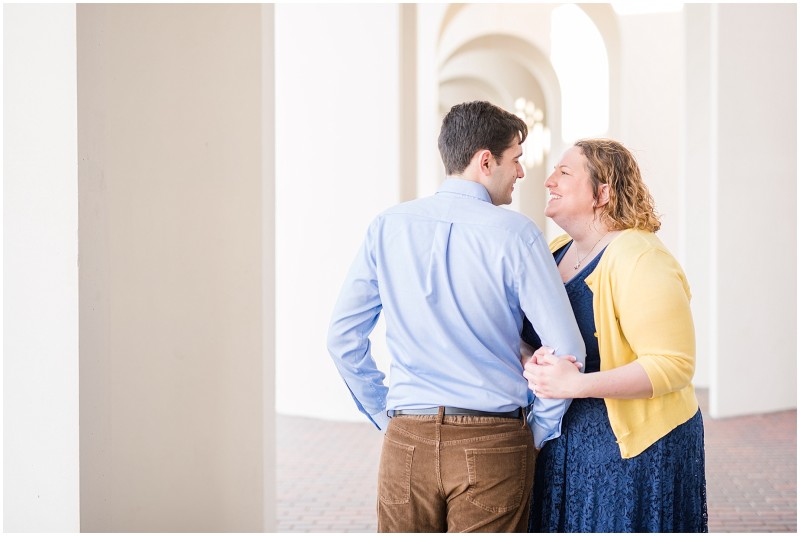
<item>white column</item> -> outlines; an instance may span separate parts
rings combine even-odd
[[[707,351],[710,359],[710,413],[716,418],[796,408],[796,179],[796,5],[717,4],[687,6],[687,124],[686,195],[688,276],[692,282],[699,352]]]
[[[268,263],[263,232],[269,232],[263,191],[262,90],[262,7],[258,5],[80,4],[77,10],[80,213],[81,530],[88,532],[246,532],[263,530],[270,516],[265,511],[265,468],[270,388],[264,324],[265,298],[262,263]]]
[[[680,240],[684,245],[684,268],[691,287],[692,297],[691,303],[696,335],[697,368],[695,375],[695,385],[709,387],[716,372],[710,369],[717,364],[717,302],[714,292],[716,288],[716,270],[712,263],[716,261],[716,232],[712,225],[717,204],[715,157],[716,134],[715,122],[716,83],[711,77],[714,56],[712,47],[711,4],[693,4],[684,6],[685,32],[685,106],[683,117],[686,126],[682,150],[684,157],[682,205],[684,221]]]
[[[10,4],[3,6],[4,56],[4,178],[3,209],[4,213],[3,406],[3,497],[4,531],[9,532],[80,532],[79,516],[78,291],[78,217],[75,4],[45,5]]]
[[[358,412],[326,349],[326,332],[333,306],[347,270],[373,218],[381,211],[400,201],[399,142],[400,5],[394,4],[279,4],[275,5],[276,51],[276,243],[277,409],[280,413],[367,422]],[[388,358],[381,327],[375,331],[373,350],[385,368]]]
[[[797,353],[797,121],[797,92],[796,4],[719,4],[713,6],[716,19],[717,108],[716,185],[716,224],[717,260],[714,264],[718,315],[716,378],[711,391],[712,414],[720,417],[763,412],[796,407]]]

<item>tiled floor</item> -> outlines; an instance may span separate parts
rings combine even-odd
[[[278,458],[277,463],[277,532],[376,532],[376,482],[382,435],[369,423],[343,423],[278,415],[277,423]],[[705,431],[709,520],[709,532],[797,532],[796,467],[797,420],[796,410],[769,414],[728,419],[712,419],[705,416]],[[705,393],[699,392],[702,408],[706,414]]]

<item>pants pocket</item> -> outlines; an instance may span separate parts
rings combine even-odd
[[[503,513],[516,509],[520,506],[523,495],[526,476],[527,452],[527,445],[466,450],[469,484],[467,495],[467,500],[473,504],[488,511],[496,513]]]
[[[410,485],[414,446],[402,444],[385,436],[381,455],[379,469],[379,500],[385,504],[407,504],[410,499]]]

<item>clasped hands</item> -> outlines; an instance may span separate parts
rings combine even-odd
[[[582,375],[579,370],[583,365],[577,361],[575,356],[567,355],[555,356],[552,348],[543,346],[534,352],[530,359],[524,365],[523,375],[528,381],[529,387],[538,398],[575,398],[579,397]]]

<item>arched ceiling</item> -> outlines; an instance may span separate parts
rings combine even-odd
[[[552,3],[548,4],[526,3],[522,4],[450,4],[441,19],[437,54],[440,67],[440,85],[454,86],[454,81],[486,77],[485,84],[491,86],[497,95],[511,95],[526,87],[522,96],[541,103],[555,139],[559,139],[561,115],[561,90],[558,79],[550,61],[550,24],[552,11],[565,4]],[[607,47],[609,67],[610,130],[614,129],[619,113],[620,57],[618,20],[610,4],[574,4],[586,13],[599,30]]]

